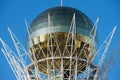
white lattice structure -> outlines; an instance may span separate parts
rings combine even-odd
[[[27,21],[25,20],[26,25],[28,34],[28,51],[26,51],[26,50],[12,31],[8,28],[10,34],[13,42],[15,46],[17,53],[14,53],[2,39],[0,39],[1,42],[3,46],[2,51],[5,56],[5,57],[14,73],[17,79],[18,80],[101,80],[101,78],[99,74],[101,70],[101,66],[104,60],[109,47],[111,41],[116,29],[116,25],[115,27],[103,43],[98,50],[95,50],[95,46],[96,32],[99,19],[99,17],[96,21],[95,25],[92,27],[87,36],[79,33],[78,30],[78,18],[78,14],[77,12],[73,13],[72,19],[70,24],[72,24],[70,26],[66,27],[66,31],[61,32],[59,29],[63,30],[61,28],[56,28],[56,26],[54,26],[54,22],[52,13],[50,12],[48,13],[47,14],[47,27],[45,28],[46,32],[41,34],[40,31],[36,30],[39,32],[34,31],[29,27]],[[84,17],[84,21],[85,19],[87,17]],[[37,33],[39,35],[36,37]]]

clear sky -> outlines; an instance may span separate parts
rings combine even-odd
[[[29,25],[37,15],[43,11],[49,8],[57,6],[60,6],[60,0],[0,0],[0,37],[5,40],[6,43],[13,49],[14,49],[14,47],[7,29],[7,26],[10,26],[11,30],[15,33],[24,46],[25,46],[26,30],[24,19],[27,18]],[[78,9],[84,13],[85,13],[94,23],[99,15],[100,19],[97,32],[98,32],[98,38],[99,44],[98,45],[102,43],[112,29],[113,29],[114,25],[116,25],[118,26],[110,47],[109,52],[111,52],[116,44],[120,43],[120,0],[63,0],[63,5],[73,7]],[[1,51],[0,52],[0,80],[16,80],[16,79],[7,61],[3,55]],[[109,80],[120,80],[120,61],[120,57],[119,57],[116,62],[112,68],[113,68],[109,76]],[[120,46],[117,48],[120,49]],[[0,46],[1,48],[1,44]]]

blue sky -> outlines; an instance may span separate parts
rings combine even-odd
[[[5,40],[6,43],[13,49],[14,49],[14,47],[7,29],[7,26],[10,26],[11,30],[15,33],[24,46],[25,46],[26,30],[24,19],[27,18],[29,25],[37,15],[43,11],[49,8],[57,6],[60,6],[60,0],[0,0],[0,37]],[[120,1],[118,0],[90,0],[92,1],[84,0],[63,0],[63,5],[73,7],[78,9],[84,13],[85,13],[94,23],[99,15],[100,19],[97,32],[98,32],[98,37],[99,41],[98,45],[102,43],[112,29],[113,29],[114,25],[116,25],[118,26],[114,37],[111,44],[109,51],[110,53],[114,48],[114,46],[120,42],[120,5]],[[1,51],[0,52],[0,80],[16,80],[16,79],[13,73]],[[120,69],[120,57],[119,57],[116,62],[112,68],[113,68],[109,76],[109,80],[119,80],[120,72],[119,67]],[[117,48],[120,49],[120,47]],[[1,48],[1,44],[0,46]]]

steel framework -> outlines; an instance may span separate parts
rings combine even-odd
[[[1,39],[0,40],[3,46],[1,49],[3,53],[11,68],[15,75],[17,80],[101,80],[100,74],[102,65],[104,60],[113,36],[115,32],[116,28],[116,25],[114,28],[103,43],[98,50],[96,50],[94,55],[91,60],[89,56],[91,56],[92,52],[92,48],[89,48],[90,54],[85,56],[85,58],[80,57],[80,55],[76,55],[76,47],[74,43],[78,43],[76,41],[76,27],[75,14],[73,14],[73,18],[71,22],[71,24],[68,35],[67,36],[65,47],[63,51],[63,55],[66,51],[69,55],[70,56],[61,56],[62,53],[61,53],[58,42],[56,38],[56,34],[50,33],[49,29],[48,29],[49,39],[48,37],[47,57],[46,54],[39,43],[39,45],[37,45],[39,48],[42,56],[43,54],[44,58],[39,60],[36,57],[41,55],[35,55],[34,48],[31,48],[31,54],[33,55],[33,59],[31,59],[31,57],[23,46],[15,35],[10,29],[8,26],[8,30],[9,32],[11,37],[17,52],[18,53],[14,53],[5,42]],[[95,41],[96,32],[99,19],[98,17],[94,26],[89,35],[89,36],[91,40],[87,41],[89,43],[93,43],[91,42]],[[25,18],[25,20],[26,26],[29,38],[29,39],[34,47],[33,39],[32,35],[31,37],[29,26],[26,20]],[[48,14],[48,28],[51,27],[52,25],[51,26],[50,14]],[[85,49],[86,49],[85,43],[81,50],[82,51],[84,51],[84,53],[87,53]],[[78,64],[80,61],[84,63],[79,68]],[[43,61],[45,61],[47,66],[39,64],[43,62]],[[54,51],[53,52],[53,47],[56,46],[56,50]],[[60,56],[55,56],[57,52],[58,54],[59,52]],[[57,60],[60,59],[60,63],[57,63],[56,60]],[[65,64],[64,62],[65,58],[67,60]],[[49,52],[50,54],[53,57],[49,57]],[[69,66],[67,69],[64,67],[68,66],[69,64]],[[53,40],[56,43],[54,44],[53,45]],[[70,47],[70,50],[68,50],[68,47]],[[60,68],[56,68],[57,65]],[[71,43],[69,42],[71,39]],[[84,72],[83,70],[84,67]],[[71,44],[68,44],[69,43]],[[67,77],[64,77],[65,76]]]

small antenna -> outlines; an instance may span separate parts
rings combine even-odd
[[[64,1],[60,0],[61,1],[60,4],[62,8],[63,3],[63,2]]]

